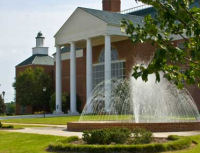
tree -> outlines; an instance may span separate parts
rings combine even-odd
[[[184,88],[184,84],[190,84],[188,85],[197,84],[200,88],[200,8],[192,6],[195,0],[138,0],[146,4],[151,5],[157,10],[157,14],[154,18],[149,15],[144,18],[144,25],[135,25],[131,21],[123,20],[122,23],[122,28],[124,28],[132,41],[135,43],[141,43],[148,42],[152,44],[155,48],[155,52],[153,58],[148,66],[142,65],[138,65],[134,66],[133,71],[134,69],[133,75],[136,79],[140,76],[144,81],[148,81],[148,75],[152,74],[156,74],[156,81],[160,81],[160,72],[164,72],[164,77],[173,82],[180,88]],[[175,37],[183,40],[184,48],[176,46],[174,43]]]
[[[4,114],[5,112],[5,107],[4,100],[1,94],[0,96],[0,114]]]
[[[52,81],[51,77],[46,73],[45,73],[43,68],[37,68],[31,69],[33,68],[27,68],[25,71],[20,73],[16,78],[16,80],[14,84],[13,85],[16,91],[16,102],[23,106],[32,106],[34,111],[48,111],[50,110],[49,106],[50,98],[53,92]]]
[[[64,113],[68,113],[69,110],[70,112],[70,94],[69,94],[65,92],[65,93],[62,94],[62,110]],[[56,94],[54,93],[51,97],[50,104],[51,112],[55,111],[56,101]],[[77,101],[76,102],[77,106],[77,110],[80,114],[82,111],[82,103],[79,96],[77,94],[77,99],[76,97]]]
[[[14,115],[15,113],[16,106],[15,102],[11,102],[9,103],[5,103],[6,107],[6,114],[9,115]]]

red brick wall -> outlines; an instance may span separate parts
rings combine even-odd
[[[103,0],[102,4],[103,2],[102,6],[103,4],[103,10],[107,11],[116,12],[120,12],[121,10],[121,0]]]
[[[153,132],[171,132],[190,131],[196,131],[200,130],[200,122],[196,122],[170,123],[126,123],[104,122],[70,122],[72,123],[67,123],[67,129],[68,131],[81,132],[86,130],[90,130],[99,129],[116,127],[133,129],[137,128],[141,128],[146,129]]]
[[[112,43],[112,47],[117,49],[119,56],[119,60],[126,60],[125,69],[126,76],[130,76],[132,69],[132,67],[136,61],[142,61],[140,62],[146,61],[146,62],[150,60],[153,55],[154,51],[154,47],[149,43],[146,43],[134,45],[132,43],[130,40],[126,40],[124,41],[123,41]],[[77,83],[77,93],[80,97],[83,104],[84,105],[86,101],[86,51],[84,48],[84,52],[83,57],[79,58],[77,58],[77,66],[76,64],[77,72],[77,79],[76,77]],[[62,73],[63,78],[62,79],[63,91],[66,92],[70,93],[70,60],[66,60],[62,62]],[[188,89],[193,97],[198,106],[199,110],[200,108],[200,91],[197,87],[193,86],[194,87],[188,87]],[[93,64],[94,64],[98,63],[98,59],[102,50],[103,50],[104,46],[105,45],[101,45],[99,46],[93,47]],[[175,44],[177,43],[176,41]]]
[[[76,86],[77,90],[77,95],[79,96],[82,103],[82,108],[84,107],[86,100],[86,50],[84,49],[83,53],[83,57],[79,58],[76,59],[76,80],[77,85]],[[62,61],[62,91],[67,93],[70,94],[70,60],[66,60]]]
[[[53,77],[55,76],[54,73],[54,66],[40,65],[25,65],[27,66],[22,66],[16,67],[16,76],[17,76],[26,69],[29,68],[34,68],[32,69],[36,68],[40,67],[38,68],[43,68],[46,73],[49,74],[49,75],[52,79],[54,83],[55,78]],[[20,115],[21,111],[20,113],[21,107],[19,103],[18,105],[17,96],[17,90],[16,92],[16,115]],[[30,114],[34,113],[31,106],[27,106],[25,112],[25,114]]]

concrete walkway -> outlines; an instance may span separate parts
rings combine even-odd
[[[13,132],[27,133],[38,134],[48,135],[61,136],[67,136],[65,137],[72,136],[77,136],[81,138],[82,136],[82,132],[73,132],[67,131],[67,127],[65,126],[66,127],[61,126],[63,127],[33,127],[27,128],[16,130],[6,130],[4,131]],[[170,135],[188,136],[196,135],[200,135],[200,131],[190,131],[186,132],[161,132],[153,133],[154,137],[158,137],[162,138],[161,137],[165,138],[169,136]]]
[[[28,124],[22,123],[6,123],[2,122],[2,124],[11,125],[20,125],[24,126],[22,125],[27,126],[36,126],[41,127],[39,126],[50,127],[55,127],[62,128],[66,128],[66,125],[60,125],[46,124],[30,124],[26,123]]]
[[[47,135],[62,136],[68,137],[71,136],[77,136],[81,138],[82,136],[82,132],[71,132],[67,131],[66,126],[65,128],[59,127],[29,127],[31,128],[27,128],[16,130],[6,130],[4,131],[13,132],[25,133],[38,134]]]
[[[36,115],[32,114],[34,115],[23,115],[9,116],[2,116],[1,115],[0,120],[13,119],[18,119],[33,118],[44,118],[44,115],[44,114],[34,114]],[[46,114],[45,115],[48,119],[48,117],[57,117],[70,116],[67,114],[59,114],[61,115],[57,114]]]

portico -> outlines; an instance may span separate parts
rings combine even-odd
[[[77,8],[75,11],[57,33],[55,36],[55,42],[57,47],[56,60],[56,113],[61,113],[62,111],[61,99],[62,93],[61,95],[62,89],[61,76],[61,62],[60,53],[61,47],[66,46],[70,46],[70,107],[70,114],[74,115],[78,114],[76,108],[76,94],[77,96],[76,88],[77,84],[76,69],[76,48],[86,48],[86,92],[87,100],[92,94],[93,84],[92,79],[93,81],[93,65],[92,61],[93,53],[93,47],[100,45],[104,45],[105,50],[104,59],[105,59],[104,63],[104,67],[105,71],[104,70],[105,88],[106,93],[105,96],[105,111],[109,108],[108,104],[110,99],[111,91],[111,49],[112,43],[128,39],[127,35],[125,33],[121,32],[120,23],[123,18],[127,18],[133,21],[133,18],[129,18],[129,16],[115,13],[115,15],[113,18],[113,13],[102,11],[90,9],[82,8]]]

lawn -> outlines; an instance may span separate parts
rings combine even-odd
[[[49,144],[50,143],[60,139],[60,140],[64,139],[63,137],[51,136],[43,135],[31,134],[13,133],[6,132],[2,131],[0,131],[0,153],[47,153],[47,151],[45,151],[46,148]]]
[[[68,121],[69,122],[79,121],[79,119],[83,120],[84,121],[116,121],[118,120],[123,121],[121,120],[125,121],[128,120],[126,121],[134,120],[134,119],[133,115],[88,115],[84,116],[81,116],[83,117],[77,116],[71,116],[57,117],[39,118],[33,118],[17,119],[13,119],[1,120],[2,122],[7,123],[16,123],[33,124],[44,124],[61,125],[66,125]],[[183,118],[178,118],[178,120],[195,120],[192,118],[187,118],[181,117]],[[177,120],[177,118],[172,118],[170,119],[174,120],[172,119]]]
[[[72,116],[68,117],[68,116],[66,117],[59,117],[43,118],[32,118],[20,119],[16,119],[0,120],[4,123],[18,123],[33,124],[45,124],[60,125],[66,125],[67,122],[78,121],[80,117],[81,116]]]
[[[167,153],[200,153],[200,135],[196,135],[198,136],[191,136],[191,139],[196,142],[199,143],[194,147],[190,147],[192,148],[185,149],[181,151],[169,152],[164,152]]]
[[[33,134],[14,133],[12,133],[1,131],[0,131],[0,153],[47,153],[46,149],[49,144],[58,140],[63,140],[66,138],[62,137],[52,136]],[[196,136],[192,136],[191,139],[199,143],[195,146],[181,151],[171,152],[164,152],[167,153],[200,153],[200,135]]]
[[[4,123],[17,123],[34,124],[44,124],[61,125],[66,125],[67,123],[68,122],[79,121],[80,117],[81,116],[67,116],[63,117],[58,117],[40,118],[34,118],[18,119],[14,119],[0,120]],[[133,116],[131,115],[93,115],[87,115],[89,116],[84,116],[82,119],[90,121],[109,120],[128,120]]]

